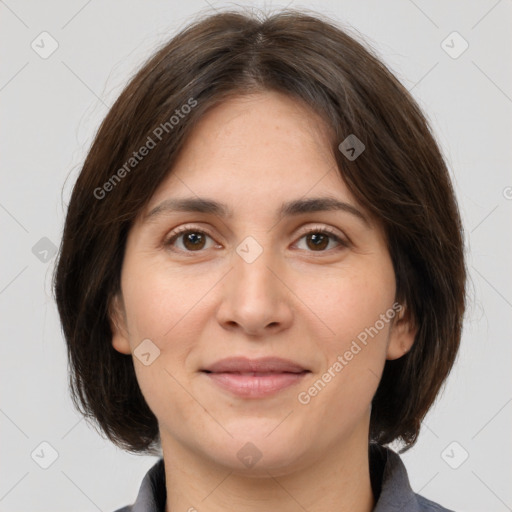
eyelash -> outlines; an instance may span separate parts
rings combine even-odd
[[[164,246],[170,248],[179,237],[187,233],[197,233],[213,238],[208,232],[202,229],[196,228],[193,226],[185,226],[180,228],[179,228],[170,234],[168,238],[164,242]],[[300,240],[310,234],[322,234],[328,236],[340,245],[337,249],[349,247],[349,243],[338,236],[334,231],[327,227],[317,228],[319,227],[314,227],[303,233],[299,239]],[[180,252],[188,255],[192,255],[195,253],[200,253],[205,251],[205,249],[201,249],[196,251],[170,249],[174,252]],[[318,252],[319,254],[328,252],[333,249],[328,250],[314,251],[307,251],[313,253]]]

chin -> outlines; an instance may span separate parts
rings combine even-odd
[[[210,452],[206,454],[214,463],[219,464],[236,473],[254,477],[278,476],[286,474],[298,469],[307,457],[304,437],[284,425],[288,419],[282,422],[284,417],[278,419],[260,418],[240,419],[234,424],[225,425],[226,429],[232,434],[232,438],[225,434],[221,439],[217,438],[217,443],[210,443],[206,448]]]

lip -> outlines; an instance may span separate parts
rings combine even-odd
[[[300,373],[308,370],[301,365],[290,360],[276,357],[267,357],[252,359],[245,357],[230,357],[218,361],[201,370],[213,373]]]
[[[299,364],[289,360],[273,357],[254,359],[239,357],[233,357],[220,360],[200,371],[213,383],[237,396],[245,398],[260,398],[272,395],[291,386],[299,383],[310,370],[306,369]]]

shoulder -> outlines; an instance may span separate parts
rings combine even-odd
[[[447,509],[439,504],[427,499],[419,494],[415,494],[419,505],[419,510],[422,512],[456,512],[451,509]]]
[[[398,454],[389,448],[371,443],[370,446],[370,468],[373,480],[372,483],[376,497],[376,504],[373,512],[388,512],[402,510],[410,512],[455,512],[414,492],[411,488],[406,468],[403,462]]]
[[[149,470],[144,477],[140,486],[135,502],[131,505],[127,505],[113,512],[165,512],[166,494],[165,471],[164,461],[161,457]]]

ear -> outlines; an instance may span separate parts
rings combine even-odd
[[[126,317],[124,305],[120,293],[119,293],[114,296],[109,305],[109,316],[112,334],[112,345],[114,349],[123,354],[131,354],[131,351],[126,323]]]
[[[405,306],[401,305],[401,308],[393,320],[390,331],[386,359],[391,360],[398,359],[408,353],[413,346],[417,331],[417,328],[414,324],[414,322]]]

